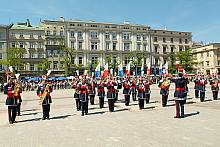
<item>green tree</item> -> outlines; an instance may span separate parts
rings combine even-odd
[[[15,69],[16,72],[21,68],[19,67],[24,65],[24,64],[21,58],[21,56],[25,53],[25,49],[21,48],[9,48],[7,54],[7,60],[4,60],[0,61],[1,66],[2,65],[11,66]]]
[[[169,68],[169,73],[172,73],[173,74],[177,72],[176,63],[176,54],[173,52],[172,51],[169,55],[169,59],[170,63]]]

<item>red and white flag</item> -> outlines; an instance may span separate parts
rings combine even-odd
[[[103,78],[107,78],[109,76],[108,67],[108,62],[104,67]]]
[[[129,62],[126,67],[126,73],[127,77],[130,77],[130,68],[131,62]]]

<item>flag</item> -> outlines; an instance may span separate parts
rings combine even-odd
[[[77,77],[79,74],[79,70],[76,70]]]
[[[109,76],[108,67],[108,62],[104,67],[103,77],[106,78],[107,78],[108,74]]]
[[[159,71],[159,75],[162,75],[163,73],[163,66],[161,62],[160,64]]]
[[[147,75],[150,76],[150,65],[151,67],[150,63],[150,61],[147,65],[148,69],[147,70]]]
[[[157,64],[154,64],[154,74],[155,78],[157,74],[156,65]]]
[[[100,75],[100,64],[98,64],[95,70],[95,78],[99,77]]]
[[[139,75],[144,76],[144,64],[142,62],[141,70],[141,74]]]
[[[92,75],[92,71],[93,67],[91,62],[90,67],[90,77]]]
[[[13,67],[11,66],[9,66],[9,71],[12,72],[13,72]]]
[[[136,64],[135,67],[135,74],[133,75],[137,76],[138,70],[138,68]]]
[[[127,64],[126,69],[126,73],[127,77],[130,77],[130,67],[131,61]]]
[[[122,78],[124,77],[123,68],[122,64],[119,64],[118,67],[118,73],[121,79]]]
[[[165,68],[163,70],[163,74],[166,75],[168,74],[168,64],[167,62],[164,66]]]

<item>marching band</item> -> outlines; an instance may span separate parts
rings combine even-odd
[[[74,92],[73,96],[75,100],[76,106],[76,110],[82,112],[81,116],[87,115],[88,113],[89,101],[92,106],[97,102],[99,103],[99,108],[104,108],[105,96],[107,100],[109,112],[114,112],[115,103],[118,102],[118,95],[121,89],[124,96],[124,100],[125,106],[129,106],[130,102],[138,100],[139,110],[144,109],[144,105],[150,103],[150,99],[151,91],[150,86],[154,83],[145,77],[134,77],[121,78],[112,76],[105,79],[101,77],[97,78],[90,77],[84,76],[82,77],[76,76],[73,83]],[[184,105],[186,101],[188,89],[187,85],[189,81],[186,75],[185,77],[183,73],[180,69],[178,76],[174,77],[168,74],[161,77],[161,80],[158,81],[158,86],[160,89],[160,93],[162,96],[161,104],[162,102],[162,107],[166,107],[168,99],[169,94],[169,90],[171,83],[175,83],[175,89],[174,96],[176,109],[176,113],[175,118],[184,118]],[[9,123],[15,123],[16,115],[20,116],[22,99],[21,97],[22,89],[20,85],[18,80],[12,78],[8,83],[4,85],[4,92],[7,96],[5,104],[8,106],[8,115]],[[49,80],[44,79],[38,87],[37,92],[38,97],[39,95],[40,103],[42,106],[43,115],[42,120],[50,119],[50,106],[52,102],[51,93],[53,91],[53,87]],[[200,98],[201,103],[205,101],[205,97],[206,85],[208,82],[203,76],[196,76],[194,80],[195,98]],[[217,100],[218,96],[219,86],[218,88],[219,81],[214,75],[209,81],[213,95],[213,100]],[[96,102],[96,95],[99,98]]]

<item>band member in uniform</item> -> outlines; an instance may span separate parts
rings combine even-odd
[[[13,85],[13,83],[11,82],[5,85],[4,86],[4,94],[7,94],[6,103],[6,104],[8,107],[8,115],[9,123],[12,124],[12,123],[16,123],[15,118],[16,120],[16,112],[17,104],[17,100],[14,96]]]
[[[205,98],[205,90],[207,82],[204,77],[205,76],[202,76],[199,83],[200,99],[201,100],[199,101],[204,102]]]
[[[85,113],[86,116],[88,113],[88,99],[89,101],[88,96],[88,89],[84,80],[83,79],[82,84],[80,88],[80,98],[81,104],[82,110],[81,108],[82,112],[82,115],[83,117]]]
[[[89,92],[90,100],[90,104],[93,105],[94,105],[95,95],[96,94],[95,90],[95,86],[96,86],[94,81],[91,81],[91,84],[88,85]]]
[[[145,94],[144,86],[141,79],[140,82],[139,82],[137,90],[138,90],[138,97],[139,105],[139,109],[144,109],[144,106]]]
[[[22,89],[18,83],[17,82],[14,88],[14,96],[17,101],[17,115],[20,116],[21,116],[20,111],[22,100],[21,96],[22,90]]]
[[[150,92],[151,94],[150,88],[151,82],[150,84],[149,80],[146,80],[145,84],[144,85],[145,90],[146,104],[148,104],[150,100]]]
[[[162,78],[159,82],[158,88],[159,86],[161,88],[160,93],[162,96],[162,107],[166,107],[168,99],[169,92],[170,82],[167,77],[168,76],[164,76],[163,79]]]
[[[48,119],[49,121],[50,117],[50,104],[52,103],[52,99],[50,93],[53,91],[52,86],[51,84],[47,83],[48,82],[44,80],[38,88],[37,90],[37,94],[40,98],[40,102],[42,105],[43,112],[43,116],[42,120]]]
[[[218,94],[219,88],[218,83],[219,83],[218,79],[214,76],[213,77],[210,81],[211,88],[213,96],[213,100],[217,100],[218,98]]]
[[[136,101],[137,91],[137,87],[136,80],[133,80],[132,83],[131,87],[132,89],[132,97],[133,101]]]
[[[115,95],[115,91],[114,86],[111,80],[110,80],[108,84],[107,85],[107,90],[108,88],[107,95],[109,110],[111,112],[115,111],[114,110]]]
[[[80,95],[80,86],[82,85],[80,85],[76,82],[74,86],[75,90],[74,97],[75,98],[77,111],[80,111],[81,109]]]
[[[195,87],[194,85],[195,93],[195,98],[199,98],[199,80],[197,76],[195,80],[194,79]]]
[[[125,105],[128,106],[130,102],[130,92],[131,94],[130,88],[131,88],[127,81],[126,81],[123,86],[124,90],[123,88],[123,92],[125,99]]]
[[[102,108],[104,107],[104,103],[105,91],[104,89],[105,85],[103,81],[101,80],[99,84],[98,85],[98,89],[99,103],[99,107]]]
[[[184,116],[184,106],[187,94],[185,89],[187,82],[185,78],[183,76],[183,71],[181,70],[179,70],[178,77],[176,78],[171,78],[171,81],[175,83],[175,90],[174,94],[176,109],[176,116],[173,118],[183,118]]]

